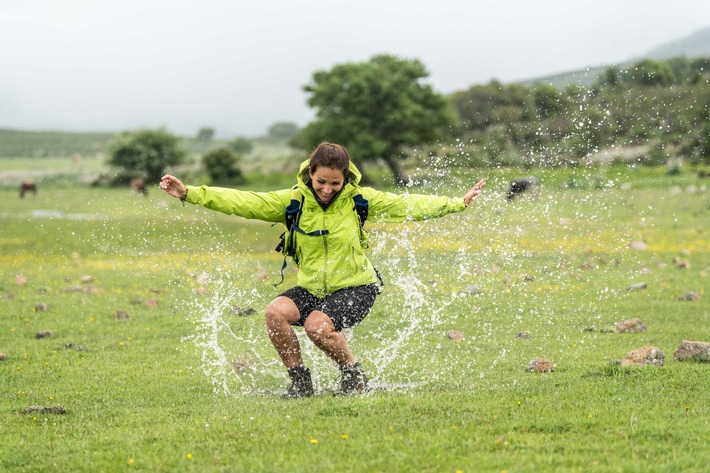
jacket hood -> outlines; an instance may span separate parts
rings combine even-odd
[[[358,188],[362,175],[355,165],[350,160],[347,176],[347,182],[340,194],[348,193],[353,190]],[[303,190],[309,189],[304,179],[304,174],[307,173],[307,169],[309,166],[309,160],[307,159],[301,163],[297,177],[298,186]]]

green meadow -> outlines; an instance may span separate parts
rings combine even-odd
[[[262,315],[268,302],[295,281],[293,265],[286,267],[284,284],[275,288],[283,258],[273,250],[283,229],[182,204],[152,186],[147,197],[133,195],[126,189],[89,187],[74,168],[67,176],[40,182],[38,196],[20,199],[11,179],[27,170],[14,161],[3,161],[4,178],[0,193],[0,367],[0,471],[15,472],[504,472],[704,472],[710,464],[710,363],[674,361],[673,352],[683,340],[710,342],[708,287],[710,262],[710,194],[696,170],[616,166],[587,168],[446,170],[398,191],[460,195],[480,177],[488,180],[484,195],[466,212],[431,221],[400,224],[367,223],[373,260],[386,284],[370,315],[349,334],[352,348],[371,378],[372,391],[357,397],[334,397],[338,372],[298,331],[308,364],[314,372],[317,396],[301,400],[281,400],[288,380],[266,335]],[[627,368],[614,363],[633,349],[654,345],[665,354],[665,365]],[[538,194],[506,202],[509,179],[530,173],[541,179]],[[638,317],[648,329],[641,333],[615,333],[615,323]],[[556,366],[551,373],[527,372],[532,359],[548,358]],[[252,178],[249,188],[263,190],[277,187]],[[446,335],[454,329],[464,335],[456,342]]]

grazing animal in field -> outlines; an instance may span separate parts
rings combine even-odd
[[[21,183],[20,188],[20,195],[19,193],[20,198],[24,198],[25,193],[32,192],[33,196],[36,196],[37,192],[37,186],[35,182],[30,180],[26,180]]]
[[[145,183],[143,178],[131,178],[129,184],[131,189],[134,193],[141,194],[147,197],[148,193]]]
[[[511,182],[509,190],[507,196],[507,200],[510,201],[514,200],[516,196],[531,192],[536,190],[539,184],[538,178],[533,177],[523,178],[517,179]]]

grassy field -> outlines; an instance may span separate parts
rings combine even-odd
[[[360,471],[493,472],[574,471],[703,472],[710,466],[710,364],[673,361],[673,351],[682,340],[710,341],[709,307],[706,292],[710,267],[710,194],[701,192],[707,182],[689,171],[667,176],[662,169],[612,167],[588,169],[560,169],[535,172],[543,184],[538,197],[507,203],[504,196],[509,178],[532,171],[502,169],[444,174],[437,182],[408,191],[459,195],[479,177],[490,183],[475,208],[434,221],[393,225],[368,223],[373,259],[387,285],[368,318],[348,335],[376,390],[358,397],[333,397],[338,371],[302,337],[306,360],[315,374],[317,397],[287,402],[278,397],[288,382],[264,331],[263,310],[271,299],[295,280],[291,265],[284,285],[274,289],[282,259],[273,250],[281,229],[180,204],[152,187],[146,199],[122,189],[96,189],[78,184],[41,186],[36,198],[19,199],[14,188],[0,188],[0,353],[0,471],[17,472],[157,472]],[[609,363],[642,346],[656,346],[666,354],[664,367],[622,368]],[[639,317],[649,330],[636,334],[615,334],[615,322]],[[525,371],[535,358],[549,358],[557,369],[544,375]],[[465,337],[457,343],[446,337],[449,330],[462,331]],[[64,413],[25,410],[33,406],[63,409]],[[629,249],[629,242],[645,242],[646,249]],[[701,300],[685,300],[688,292],[699,292]],[[51,331],[51,337],[36,338],[41,331]],[[642,282],[646,289],[627,289]]]

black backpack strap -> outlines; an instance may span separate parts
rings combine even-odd
[[[356,194],[353,198],[355,205],[355,210],[357,214],[360,225],[362,227],[367,219],[369,211],[369,201],[362,196],[362,194]]]
[[[285,210],[285,217],[287,229],[280,237],[280,241],[275,250],[284,253],[284,260],[280,272],[281,278],[280,283],[274,284],[274,288],[284,282],[284,271],[287,266],[287,257],[291,256],[297,266],[299,263],[295,245],[295,233],[300,233],[307,236],[323,236],[329,234],[329,230],[318,230],[310,232],[306,232],[298,226],[302,212],[303,205],[305,198],[302,194],[300,201],[292,197],[290,203]],[[292,190],[297,191],[297,186]]]
[[[294,186],[292,190],[292,198],[285,210],[285,217],[286,231],[281,234],[279,243],[275,250],[284,254],[284,260],[280,271],[281,279],[278,283],[274,284],[274,288],[284,282],[284,271],[287,266],[287,257],[291,256],[298,265],[295,249],[294,241],[294,228],[297,228],[297,224],[300,218],[304,197],[301,195],[301,201],[295,198],[295,193],[299,186]]]

